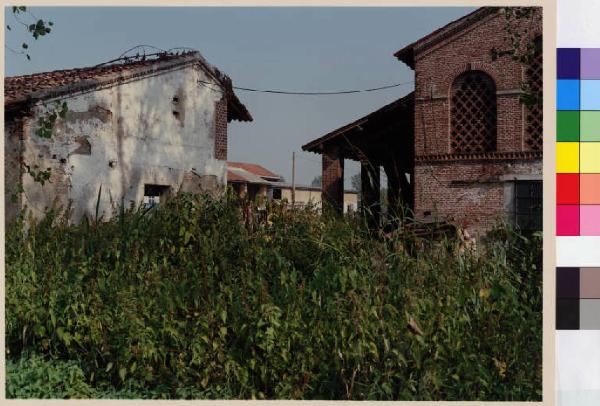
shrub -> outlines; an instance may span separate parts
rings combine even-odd
[[[6,386],[6,398],[88,398],[94,394],[94,390],[90,387],[82,370],[76,362],[70,361],[53,360],[49,361],[38,355],[25,355],[17,361],[7,359],[6,368],[7,377]]]
[[[23,352],[35,352],[54,362],[77,361],[90,387],[102,390],[101,397],[438,400],[541,400],[542,345],[540,236],[528,238],[501,228],[477,251],[461,248],[456,240],[428,245],[412,254],[402,248],[413,238],[401,232],[386,237],[369,235],[354,219],[320,216],[313,210],[287,210],[281,206],[270,206],[267,224],[249,224],[238,201],[181,195],[151,210],[122,211],[114,220],[70,225],[52,213],[42,223],[29,225],[26,233],[18,223],[7,233],[6,300],[6,340],[10,358],[17,360]]]

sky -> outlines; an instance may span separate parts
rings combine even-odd
[[[25,28],[15,21],[9,9],[5,9],[7,22],[13,28],[5,33],[5,75],[10,76],[61,69],[90,66],[116,58],[126,50],[141,44],[167,49],[177,47],[195,48],[212,64],[231,77],[235,87],[313,92],[364,89],[405,82],[402,86],[376,92],[341,95],[313,96],[280,95],[235,91],[253,116],[254,122],[231,122],[228,131],[229,143],[228,160],[258,163],[292,181],[292,151],[296,152],[296,181],[300,184],[308,184],[321,173],[321,155],[301,151],[302,145],[363,116],[413,91],[414,72],[393,56],[396,51],[436,29],[470,12],[475,8],[459,7],[326,7],[32,7],[31,12],[20,17],[26,24],[41,18],[54,22],[52,33],[36,41],[26,35]],[[350,188],[350,177],[360,171],[360,165],[351,161],[345,161],[345,185]],[[30,61],[10,49],[19,50],[25,40],[29,45]]]

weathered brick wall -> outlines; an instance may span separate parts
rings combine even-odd
[[[224,98],[215,103],[215,158],[221,160],[227,161],[228,146],[227,129],[227,100]]]
[[[38,137],[34,133],[36,126],[36,121],[31,117],[8,117],[5,123],[5,182],[4,186],[5,194],[5,221],[8,225],[14,220],[19,212],[24,208],[36,215],[41,215],[51,208],[57,208],[66,209],[69,204],[70,184],[69,177],[70,171],[66,159],[50,152],[49,141],[37,144]],[[21,161],[30,166],[35,173],[49,168],[51,170],[50,179],[42,185],[25,172],[21,165]],[[55,134],[54,138],[57,144],[66,144],[67,140],[60,134]],[[17,193],[20,184],[24,192]]]
[[[416,190],[415,203],[419,217],[423,217],[429,212],[434,217],[449,218],[470,231],[476,235],[480,235],[491,228],[496,222],[502,219],[508,220],[505,205],[511,197],[505,195],[505,185],[515,178],[519,179],[525,176],[541,176],[542,170],[542,160],[528,161],[501,160],[494,162],[478,160],[475,161],[462,161],[418,163],[415,168],[415,174],[418,186]]]
[[[35,216],[40,216],[50,209],[67,209],[71,203],[71,179],[72,171],[66,146],[69,145],[80,147],[79,143],[73,144],[72,138],[64,131],[64,122],[57,122],[54,127],[53,134],[50,139],[42,139],[34,133],[38,127],[37,121],[39,117],[37,109],[23,121],[22,132],[22,153],[23,161],[32,167],[36,172],[47,169],[51,169],[50,180],[42,184],[37,182],[28,174],[23,174],[22,179],[24,192],[22,206],[27,208]]]
[[[21,206],[22,198],[21,193],[16,193],[17,189],[17,185],[21,183],[21,167],[20,163],[22,155],[22,134],[23,128],[21,119],[12,117],[5,116],[4,143],[4,177],[5,181],[4,186],[5,218],[5,223],[8,224],[15,219]]]
[[[491,48],[507,49],[507,44],[503,39],[505,17],[496,13],[485,17],[458,33],[445,39],[415,54],[415,153],[417,161],[415,175],[415,209],[417,217],[423,217],[427,210],[439,216],[458,219],[477,233],[485,231],[503,212],[504,196],[501,182],[489,183],[489,173],[496,173],[495,177],[512,173],[541,175],[541,160],[530,154],[522,154],[529,149],[525,145],[525,107],[519,101],[520,88],[525,76],[525,67],[508,56],[502,56],[493,62],[490,53]],[[456,77],[469,70],[480,70],[491,76],[495,83],[497,92],[497,154],[511,154],[510,163],[499,163],[498,158],[490,155],[447,159],[452,153],[450,141],[450,117],[452,84]],[[532,31],[532,37],[542,32],[541,18]]]

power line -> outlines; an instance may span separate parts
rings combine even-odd
[[[300,91],[274,90],[270,89],[261,89],[233,86],[233,89],[237,90],[260,93],[291,95],[306,95],[310,96],[325,95],[338,95],[371,92],[393,88],[414,83],[414,81],[410,81],[406,82],[402,82],[374,88],[349,90],[333,91],[318,91],[314,92]],[[212,83],[199,80],[199,82],[207,84],[212,84]]]
[[[414,81],[408,81],[378,87],[363,89],[359,89],[332,91],[297,91],[273,89],[262,89],[238,86],[232,86],[233,89],[243,91],[259,93],[290,95],[315,96],[326,95],[337,95],[363,93],[385,90],[409,84],[414,84]],[[189,47],[174,47],[167,50],[152,45],[140,44],[126,50],[117,58],[113,60],[99,64],[98,66],[109,64],[124,59],[128,53],[137,50],[138,52],[135,56],[130,58],[140,57],[139,52],[141,50],[144,56],[151,56],[159,54],[172,54],[176,51],[180,51],[187,52],[191,51],[200,53],[196,49]],[[158,51],[157,54],[146,55],[146,48]],[[200,80],[197,82],[209,85],[213,85],[213,83]]]

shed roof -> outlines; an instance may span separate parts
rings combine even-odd
[[[108,84],[117,84],[129,78],[151,75],[185,65],[192,65],[196,64],[221,84],[225,92],[228,103],[228,120],[252,121],[252,116],[234,93],[231,79],[204,60],[198,51],[179,54],[172,54],[162,53],[152,56],[137,58],[123,58],[107,63],[89,67],[59,70],[5,78],[5,109],[22,108],[24,104],[95,88]]]
[[[414,91],[402,97],[354,121],[328,133],[302,146],[302,150],[311,152],[320,153],[325,143],[333,141],[337,138],[340,138],[354,130],[361,130],[368,126],[377,127],[382,121],[381,119],[386,116],[396,116],[397,112],[412,106],[414,98]]]

